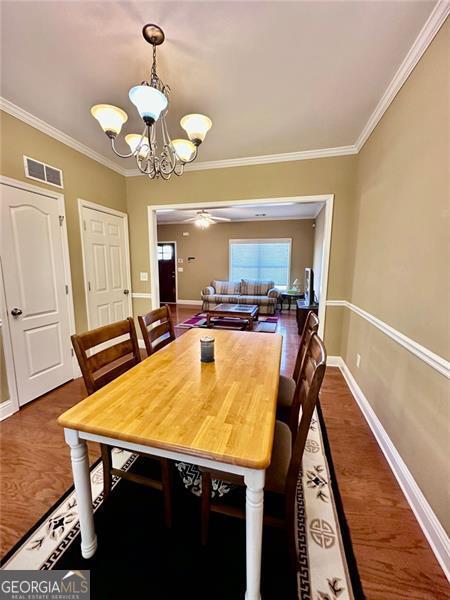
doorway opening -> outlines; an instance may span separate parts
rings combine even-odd
[[[175,271],[170,276],[177,282],[175,296],[177,304],[202,305],[202,290],[211,286],[212,279],[226,285],[236,270],[230,269],[231,261],[229,247],[230,240],[245,242],[254,250],[255,245],[262,248],[255,260],[245,260],[246,272],[238,269],[240,278],[271,280],[289,301],[294,297],[302,298],[306,271],[314,272],[314,289],[311,296],[318,301],[309,302],[308,306],[317,305],[320,322],[319,334],[324,334],[334,195],[325,195],[248,199],[220,202],[216,201],[155,205],[148,206],[149,253],[152,307],[157,308],[170,297],[160,289],[160,244],[164,244],[163,240],[176,240],[178,244]],[[263,248],[260,242],[272,242],[289,237],[292,242],[292,256],[281,264],[280,258],[267,251],[268,243]],[[211,227],[196,221],[206,213]],[[292,309],[297,308],[297,301],[287,304]]]
[[[173,304],[177,302],[177,258],[176,241],[158,241],[157,247],[159,288],[160,302],[162,304]]]

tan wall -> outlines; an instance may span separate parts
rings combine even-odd
[[[139,271],[149,271],[147,205],[195,202],[222,201],[287,196],[334,194],[335,198],[328,295],[329,299],[350,299],[351,270],[353,255],[356,161],[355,155],[293,162],[192,172],[187,172],[180,178],[172,178],[169,182],[151,181],[143,177],[127,177],[127,202],[130,226],[133,292],[150,292],[150,283],[139,281]],[[326,340],[329,345],[328,350],[330,354],[339,354],[340,346],[335,345],[340,338],[326,326]],[[327,313],[337,310],[333,307]]]
[[[45,188],[60,191],[64,194],[73,290],[76,326],[77,331],[85,330],[87,325],[81,253],[81,243],[77,199],[80,198],[119,210],[126,211],[126,193],[125,178],[108,168],[50,137],[6,113],[0,112],[1,142],[0,174]],[[64,191],[24,177],[23,154],[62,169],[64,180]]]
[[[238,222],[217,224],[204,231],[199,230],[195,225],[158,225],[158,241],[177,241],[177,256],[184,259],[183,272],[178,273],[178,298],[186,300],[200,300],[200,291],[214,279],[220,279],[229,280],[229,240],[244,238],[292,238],[290,283],[297,277],[302,279],[304,268],[312,265],[314,236],[313,220],[303,220],[290,220],[247,222]],[[194,256],[195,260],[188,263],[187,256]],[[182,232],[190,232],[188,237],[183,236]]]
[[[323,207],[317,216],[315,222],[314,238],[313,259],[314,286],[314,290],[317,297],[320,301],[320,288],[322,276],[321,270],[323,250],[323,246],[325,229],[325,207]]]
[[[447,21],[385,114],[358,157],[358,188],[355,260],[352,281],[352,302],[444,358],[449,356],[449,322],[448,200],[449,52],[449,25]],[[448,380],[355,314],[347,314],[343,322],[342,353],[347,364],[441,522],[450,531],[450,518],[446,486],[450,473],[448,455],[449,430],[448,411]],[[357,369],[355,363],[356,352],[361,354],[361,367]]]

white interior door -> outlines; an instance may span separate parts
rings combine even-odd
[[[2,184],[2,263],[7,310],[19,401],[22,405],[73,378],[69,312],[67,296],[69,288],[66,281],[63,252],[63,239],[58,199],[37,193]]]
[[[94,328],[109,324],[126,318],[132,314],[130,291],[130,284],[127,222],[125,217],[84,206],[82,206],[83,234],[83,250],[85,265],[85,279],[89,318],[89,327]]]

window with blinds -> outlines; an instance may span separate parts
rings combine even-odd
[[[285,287],[289,285],[290,269],[291,246],[292,240],[289,238],[277,238],[273,239],[248,239],[230,240],[230,280],[235,281],[242,279],[274,280],[277,287]]]

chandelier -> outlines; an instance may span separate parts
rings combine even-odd
[[[121,153],[116,149],[115,141],[128,117],[125,111],[115,106],[107,104],[99,104],[91,107],[91,113],[111,141],[111,147],[115,154],[122,158],[134,157],[139,171],[152,179],[161,177],[166,180],[173,174],[182,175],[185,164],[194,161],[197,156],[199,147],[212,125],[211,119],[201,114],[188,114],[181,119],[180,124],[187,134],[189,139],[171,139],[166,122],[169,103],[170,86],[164,84],[157,73],[156,47],[164,42],[165,34],[159,26],[152,24],[146,24],[142,32],[145,40],[153,46],[153,59],[149,83],[145,80],[139,85],[132,87],[129,92],[129,98],[136,107],[144,123],[143,134],[131,133],[125,136],[125,141],[132,151],[126,155]],[[161,146],[158,153],[158,142]]]

